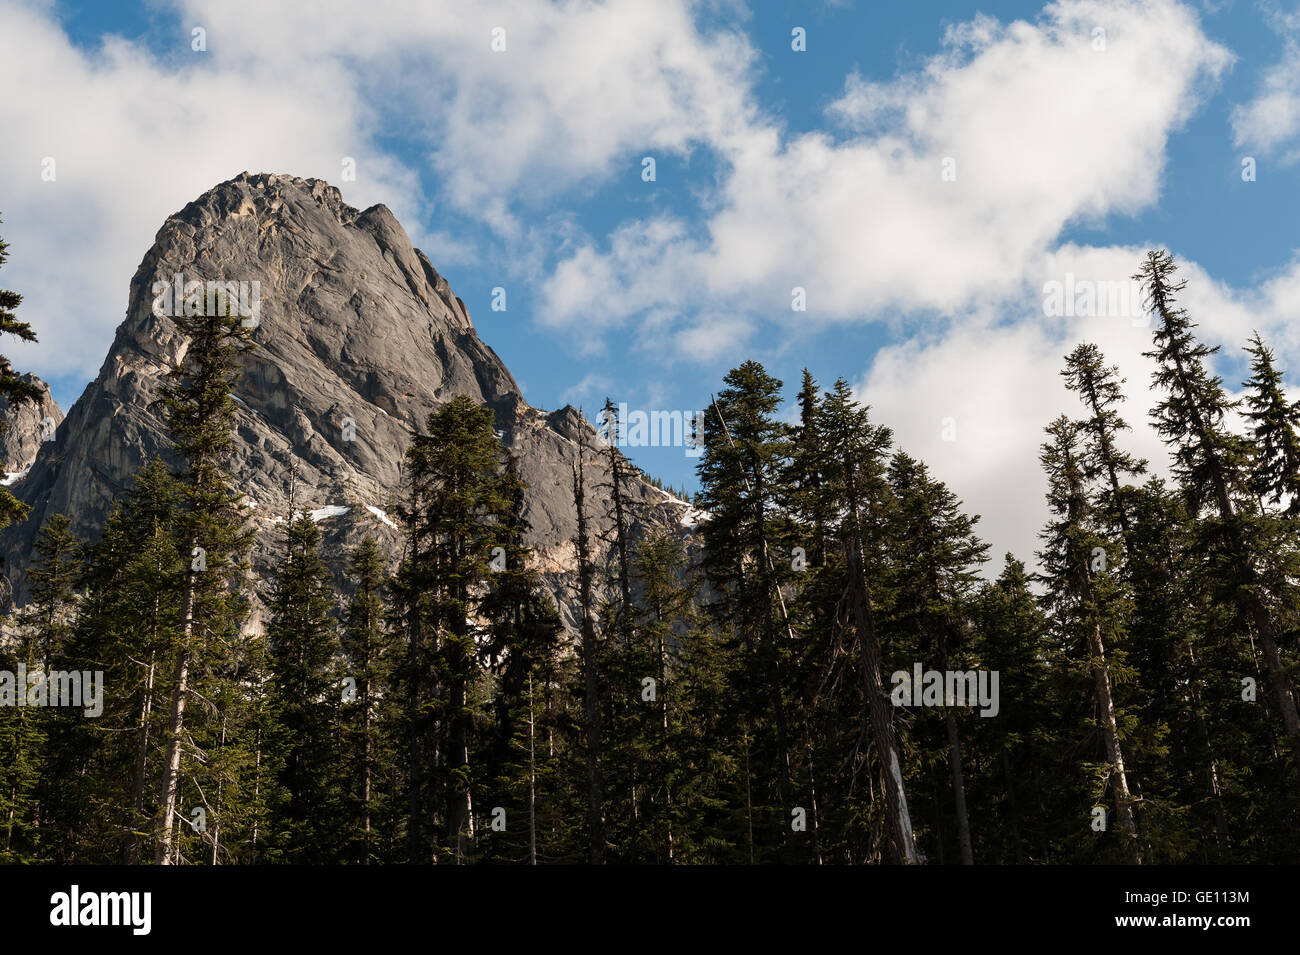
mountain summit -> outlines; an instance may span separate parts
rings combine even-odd
[[[253,573],[264,580],[283,544],[282,525],[291,508],[309,512],[321,524],[330,565],[338,572],[348,547],[366,533],[375,536],[396,556],[398,533],[386,510],[399,490],[404,451],[430,412],[460,393],[492,408],[503,445],[515,456],[528,487],[525,510],[540,567],[568,620],[566,572],[571,569],[575,515],[569,487],[580,435],[596,443],[594,428],[571,407],[549,413],[530,407],[501,359],[478,336],[464,304],[383,204],[360,211],[346,204],[336,188],[320,180],[247,172],[210,190],[165,221],[131,282],[128,311],[100,371],[11,490],[33,508],[28,521],[5,530],[0,538],[19,601],[26,593],[19,574],[43,520],[56,513],[68,514],[78,535],[95,536],[137,470],[155,454],[172,460],[160,392],[168,371],[188,346],[168,315],[182,297],[156,293],[164,282],[243,282],[256,291],[254,343],[235,393],[239,406],[236,451],[230,466],[257,530]],[[635,524],[680,528],[684,505],[643,481],[634,481],[630,493]],[[605,503],[597,486],[589,494],[591,515],[602,515]]]

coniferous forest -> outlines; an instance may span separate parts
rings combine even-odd
[[[1244,341],[1250,372],[1242,401],[1233,401],[1179,296],[1185,285],[1170,254],[1154,250],[1136,265],[1152,316],[1153,420],[1169,451],[1169,480],[1126,450],[1125,383],[1098,347],[1085,343],[1061,358],[1061,386],[1078,398],[1076,413],[1042,422],[1041,467],[1050,516],[1036,554],[990,554],[976,516],[841,381],[819,382],[805,372],[793,410],[782,404],[783,385],[754,360],[738,365],[701,404],[705,412],[693,526],[634,535],[623,492],[640,474],[611,442],[576,448],[572,462],[572,590],[579,618],[566,626],[525,545],[524,482],[495,434],[492,410],[462,396],[445,401],[406,447],[402,483],[388,503],[401,532],[400,554],[363,540],[340,576],[328,570],[316,522],[290,508],[274,579],[259,584],[246,573],[250,515],[227,470],[239,379],[254,342],[232,310],[174,319],[190,345],[170,375],[164,410],[175,461],[144,466],[98,533],[80,540],[62,515],[45,520],[25,582],[29,600],[8,610],[0,670],[103,670],[106,689],[99,717],[61,707],[0,707],[0,862],[122,864],[874,864],[1280,863],[1300,860],[1300,725],[1294,686],[1300,643],[1300,406],[1285,397],[1282,370],[1259,335]],[[14,292],[0,292],[0,332],[31,340]],[[7,361],[0,361],[0,391],[15,405],[33,397]],[[261,633],[242,633],[255,587],[269,614]],[[0,489],[4,521],[23,521],[26,506]],[[971,674],[967,685],[923,679],[928,672]],[[608,428],[618,429],[615,394],[604,409]]]

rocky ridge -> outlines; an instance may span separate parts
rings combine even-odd
[[[388,511],[400,484],[401,462],[410,437],[436,408],[460,393],[492,407],[502,442],[517,458],[528,489],[524,506],[540,568],[571,625],[574,516],[570,473],[581,437],[597,442],[593,427],[571,406],[550,413],[529,406],[502,360],[479,338],[464,304],[383,204],[359,211],[344,202],[338,190],[321,180],[246,173],[216,186],[165,221],[131,281],[128,311],[97,377],[62,419],[55,406],[12,411],[5,466],[31,467],[9,487],[33,508],[29,520],[0,532],[0,552],[6,557],[19,603],[26,596],[21,573],[42,520],[55,513],[68,514],[77,533],[93,538],[136,471],[155,454],[171,459],[159,392],[169,368],[188,346],[171,319],[154,313],[156,281],[242,281],[257,289],[256,349],[247,357],[236,395],[239,406],[232,471],[257,533],[252,565],[255,576],[265,581],[281,550],[292,481],[296,509],[310,512],[322,527],[329,564],[340,575],[349,549],[365,534],[376,536],[396,560],[400,538]],[[634,535],[658,526],[685,533],[686,505],[638,479],[630,489]],[[605,511],[604,470],[590,463],[589,502],[593,516]],[[32,440],[31,415],[58,420],[52,440]],[[252,631],[261,628],[259,605],[247,624]]]

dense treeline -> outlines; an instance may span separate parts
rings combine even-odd
[[[1122,379],[1093,344],[1066,356],[1062,384],[1079,398],[1079,411],[1046,424],[1041,454],[1050,517],[1032,564],[1009,554],[990,572],[976,517],[838,381],[826,391],[805,371],[793,426],[781,409],[782,384],[752,360],[731,371],[705,415],[697,529],[639,530],[627,492],[640,475],[611,444],[574,448],[573,606],[566,622],[532,566],[518,467],[494,436],[492,411],[458,397],[432,414],[407,451],[399,497],[400,555],[363,540],[338,581],[322,561],[318,527],[290,506],[278,572],[261,596],[270,615],[264,635],[240,636],[249,603],[248,527],[223,464],[245,331],[233,316],[176,319],[191,342],[166,398],[179,470],[155,461],[141,471],[94,543],[78,542],[61,516],[42,527],[27,580],[30,602],[10,617],[0,668],[104,670],[103,715],[62,708],[0,707],[0,860],[11,862],[308,863],[1160,863],[1296,861],[1300,856],[1295,675],[1300,627],[1300,404],[1288,401],[1270,349],[1255,335],[1243,403],[1230,399],[1183,309],[1172,258],[1151,252],[1140,271],[1154,316],[1155,422],[1173,457],[1172,480],[1160,480],[1126,450]],[[915,681],[915,672],[970,675],[971,683]],[[605,407],[607,434],[620,428],[612,400]]]

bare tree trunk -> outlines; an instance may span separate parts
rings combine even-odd
[[[447,818],[447,830],[448,844],[452,846],[457,864],[463,863],[467,833],[472,837],[472,824],[470,820],[470,796],[468,779],[461,776],[462,771],[467,773],[469,764],[468,738],[463,713],[465,708],[466,694],[465,678],[458,675],[452,684],[450,695],[451,708],[449,749],[452,774],[449,780],[449,800]]]
[[[1111,779],[1119,824],[1127,843],[1127,852],[1132,864],[1141,864],[1141,855],[1138,843],[1131,796],[1124,764],[1121,745],[1113,703],[1108,668],[1106,664],[1099,623],[1095,623],[1089,630],[1089,647],[1098,701],[1099,715],[1104,743],[1112,770]]]
[[[816,776],[814,761],[814,750],[810,737],[807,742],[807,746],[811,802],[812,826],[812,837],[814,858],[817,865],[822,865],[823,861],[819,838],[819,811],[817,799]]]
[[[661,751],[664,757],[668,757],[670,751],[666,667],[666,646],[661,631],[658,641],[659,667],[659,693],[661,712]],[[670,864],[674,859],[674,838],[671,815],[672,809],[672,791],[670,778],[664,777],[667,854],[667,859]],[[658,622],[662,623],[663,619],[662,609],[656,600],[656,617]]]
[[[885,779],[886,810],[890,835],[889,844],[895,861],[914,865],[920,862],[915,843],[900,766],[895,745],[889,704],[881,683],[879,650],[862,577],[860,554],[855,542],[851,558],[853,609],[857,626],[859,649],[864,686],[877,752]]]
[[[362,698],[364,710],[363,715],[362,797],[363,827],[363,850],[362,865],[369,865],[371,861],[372,846],[371,805],[372,770],[371,765],[372,751],[371,724],[370,681],[367,676],[363,684]]]
[[[259,723],[255,736],[255,764],[254,787],[254,806],[257,807],[257,812],[254,816],[254,822],[252,832],[252,845],[254,849],[254,858],[257,858],[256,850],[258,845],[260,814],[261,810],[260,797],[261,770],[262,764],[262,728]]]
[[[529,835],[529,865],[537,866],[536,825],[536,779],[535,756],[535,719],[533,685],[533,681],[530,673],[529,678],[529,809],[528,813]]]
[[[187,573],[182,619],[183,623],[181,645],[177,657],[162,783],[163,801],[160,834],[155,856],[156,863],[163,865],[175,864],[174,835],[184,720],[188,689],[190,661],[189,653],[193,636],[197,583],[195,570],[191,568]],[[191,555],[199,545],[197,537],[191,537],[189,551]]]
[[[212,828],[212,839],[211,864],[214,866],[218,864],[218,857],[222,812],[223,780],[219,775],[217,785],[214,826]],[[221,736],[221,746],[224,751],[226,739],[226,730],[227,722],[223,714]]]
[[[965,793],[961,746],[955,715],[951,707],[945,706],[945,720],[949,745],[950,768],[952,777],[959,846],[963,865],[973,865],[973,857],[972,842]]]
[[[849,585],[852,596],[852,610],[856,627],[865,697],[871,721],[876,749],[884,777],[890,850],[895,862],[917,865],[921,861],[917,851],[907,803],[906,792],[893,735],[892,716],[882,683],[880,651],[865,582],[861,517],[858,498],[856,464],[847,453],[844,458],[847,499],[849,504]]]
[[[1188,646],[1188,657],[1193,668],[1193,675],[1189,682],[1191,696],[1197,729],[1209,761],[1206,767],[1207,790],[1215,803],[1216,842],[1220,849],[1227,847],[1231,841],[1226,812],[1222,797],[1216,756],[1205,718],[1198,681],[1195,675],[1197,664],[1195,648]]]
[[[138,716],[137,741],[132,791],[133,824],[138,826],[144,814],[144,795],[147,770],[147,759],[154,684],[156,671],[155,652],[151,650],[146,668],[145,682],[142,692]],[[140,858],[142,837],[134,834],[129,843],[126,864],[137,864]]]

